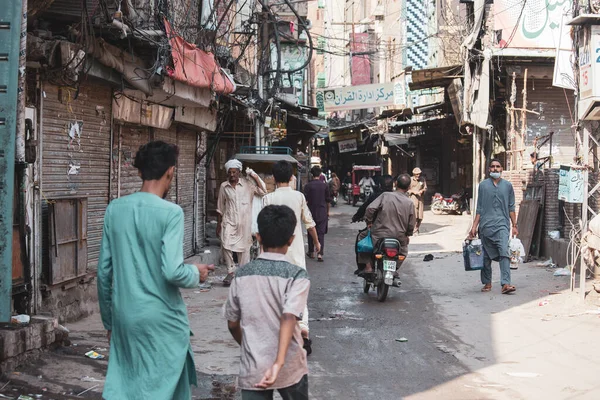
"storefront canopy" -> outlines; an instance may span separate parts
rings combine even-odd
[[[453,65],[453,66],[416,70],[412,70],[412,81],[409,85],[410,90],[426,89],[436,87],[445,87],[451,83],[453,79],[462,77],[463,65]]]

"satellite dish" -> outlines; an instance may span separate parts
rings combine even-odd
[[[306,30],[310,30],[311,29],[313,25],[312,26],[312,21],[309,19],[305,19],[304,23],[304,27]]]

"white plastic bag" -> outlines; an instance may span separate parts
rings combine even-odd
[[[511,263],[511,269],[518,269],[519,264],[522,262],[524,257],[526,256],[524,247],[522,243],[518,238],[515,237],[510,240],[509,244],[509,248]]]

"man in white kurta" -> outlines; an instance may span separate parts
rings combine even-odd
[[[272,205],[284,205],[290,207],[295,213],[297,222],[294,233],[295,237],[285,256],[289,262],[306,270],[305,251],[303,236],[302,224],[304,224],[308,232],[311,236],[318,249],[320,249],[320,244],[317,237],[316,226],[303,193],[295,190],[290,187],[290,182],[293,171],[292,166],[287,161],[279,161],[273,168],[273,174],[277,185],[277,189],[263,197],[263,206]],[[303,314],[303,320],[299,323],[304,338],[308,339],[309,328],[308,323],[308,308]]]
[[[217,234],[220,238],[225,262],[227,266],[228,274],[223,282],[227,286],[231,283],[236,269],[233,257],[235,252],[238,265],[242,266],[250,261],[250,248],[252,244],[252,203],[254,196],[263,196],[266,192],[265,184],[255,172],[248,168],[247,173],[255,182],[241,176],[242,163],[234,159],[225,164],[228,174],[228,181],[223,182],[220,187],[217,204],[218,221]]]

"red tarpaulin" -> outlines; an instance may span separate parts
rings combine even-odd
[[[235,85],[228,75],[224,73],[217,63],[213,54],[206,52],[187,42],[173,31],[168,21],[165,20],[165,28],[172,50],[172,56],[174,68],[168,72],[172,78],[179,81],[184,82],[193,87],[208,88],[219,94],[231,94],[235,89]]]
[[[358,85],[371,84],[371,67],[369,57],[368,55],[362,54],[363,55],[352,56],[352,79],[351,81],[352,85]],[[354,33],[352,43],[352,53],[363,53],[369,51],[369,33]]]

